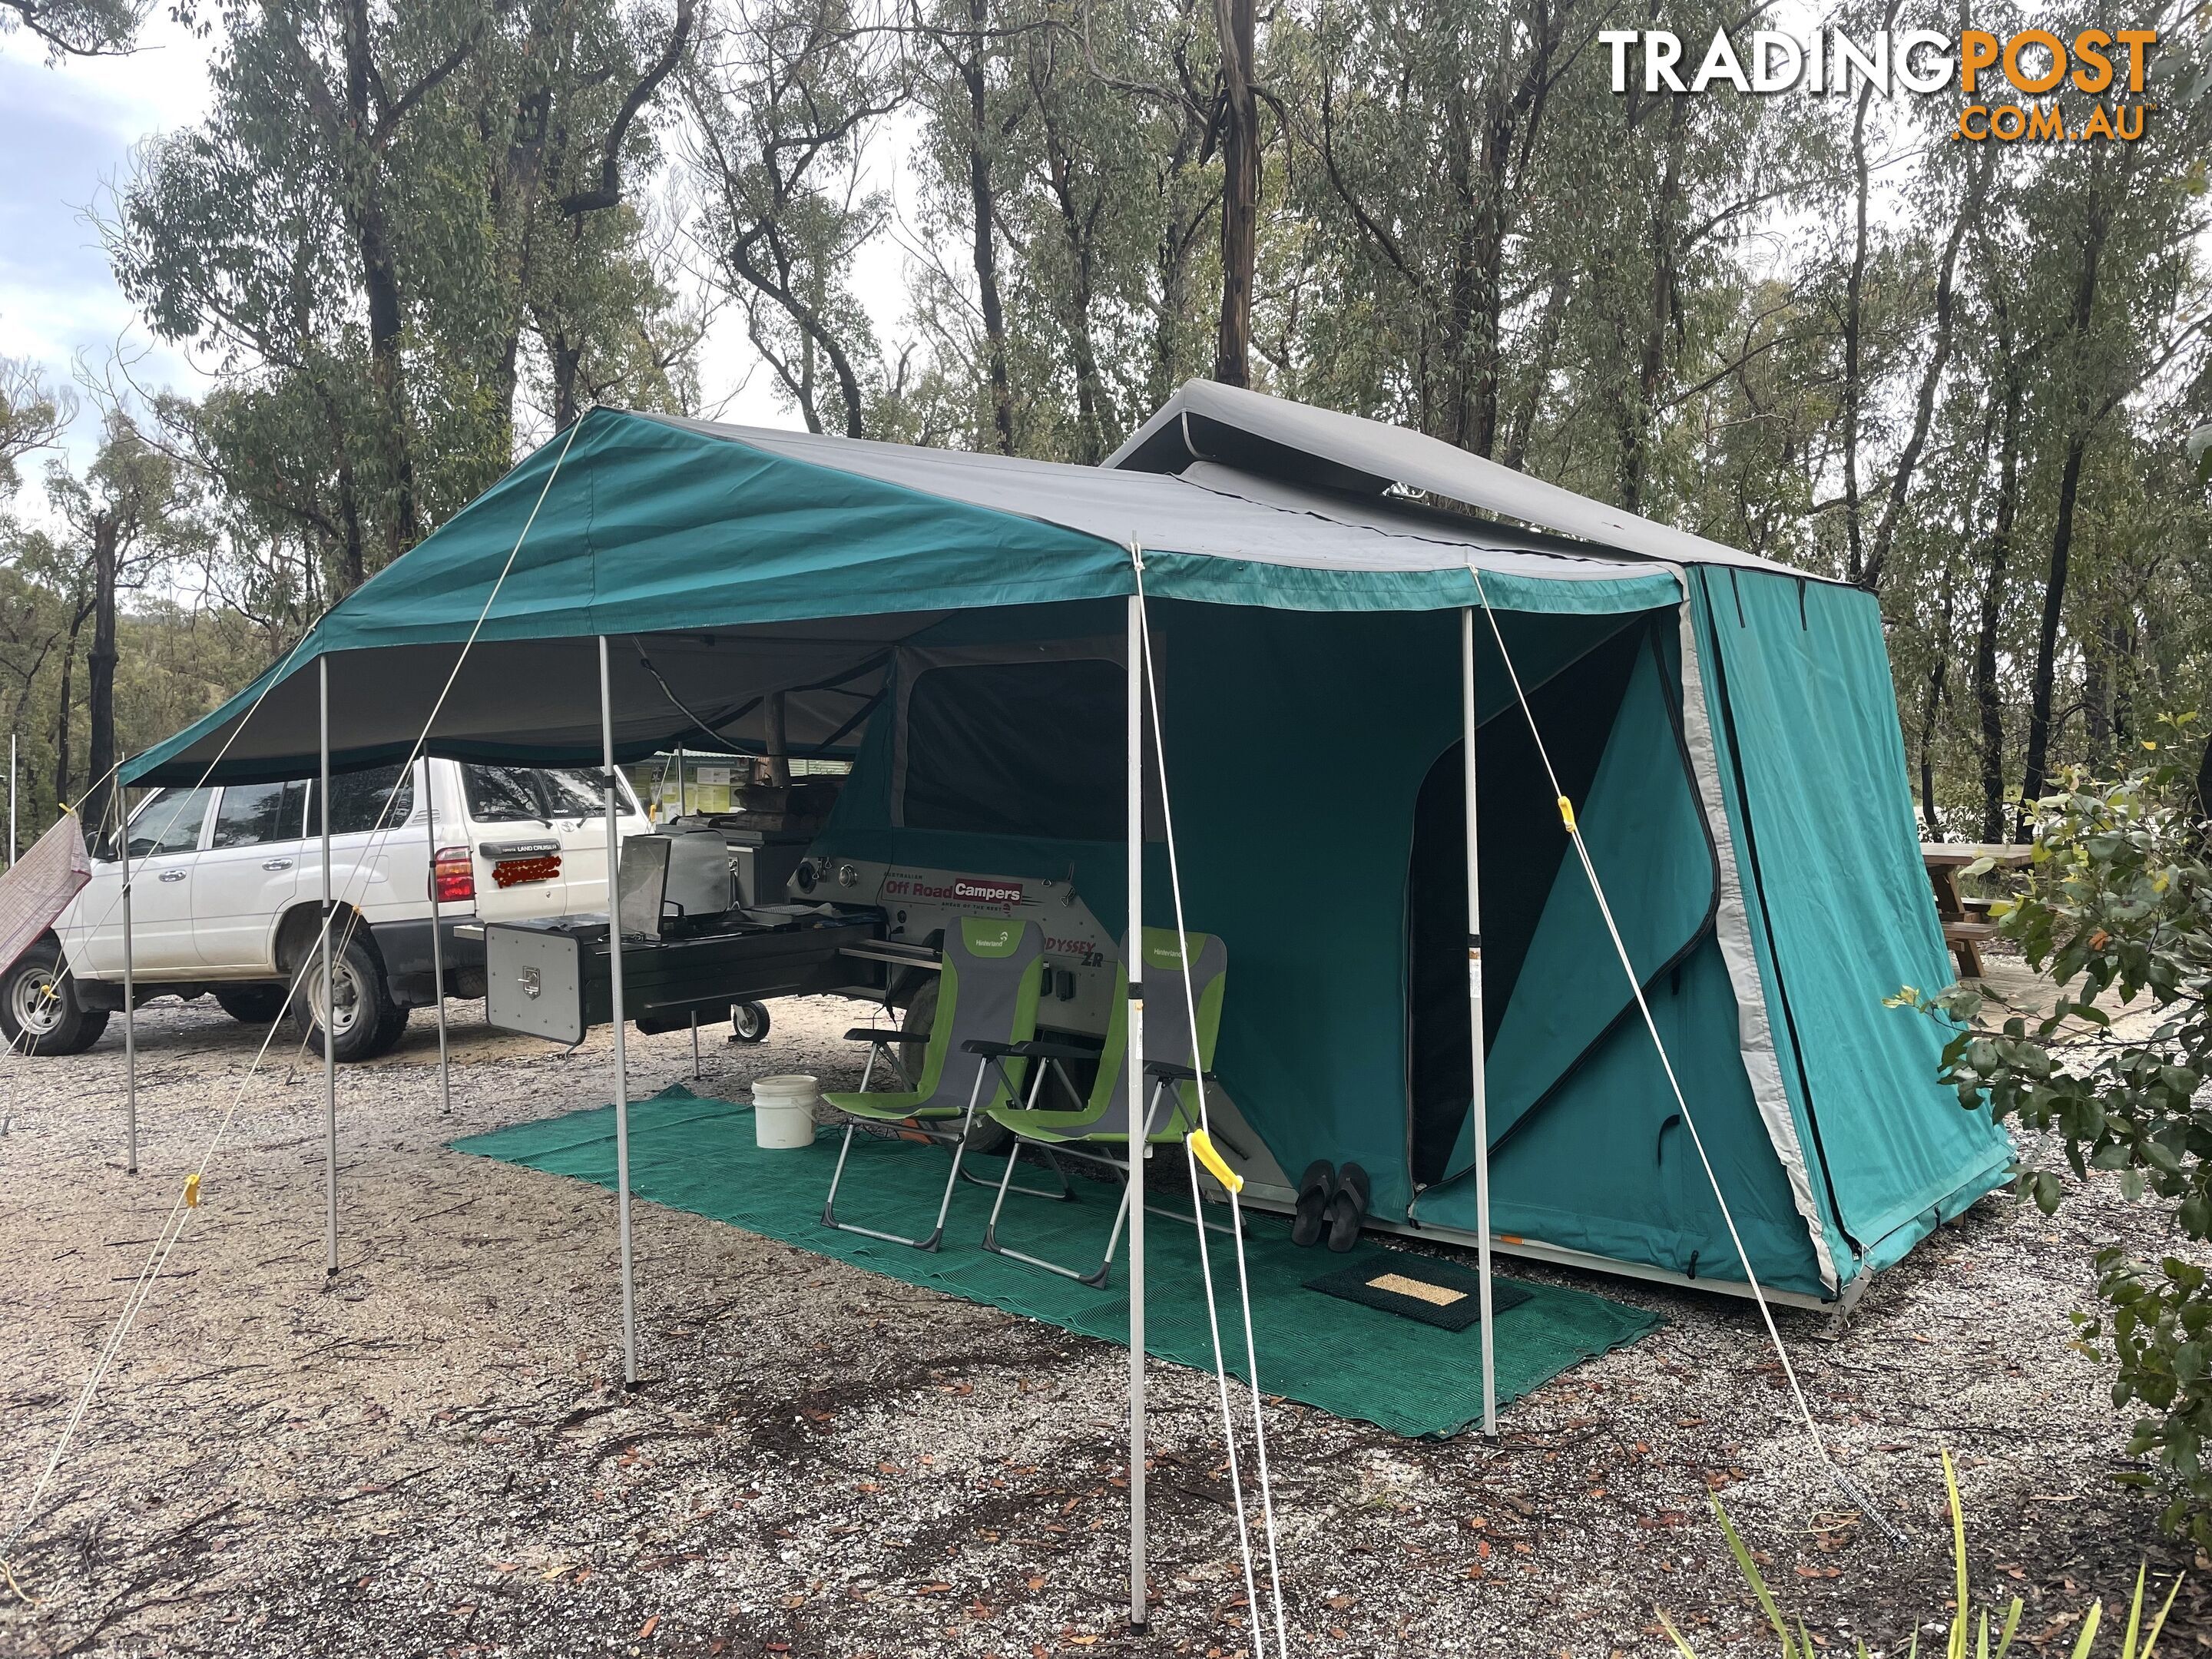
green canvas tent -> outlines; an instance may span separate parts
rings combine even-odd
[[[1477,1233],[1462,702],[1462,629],[1473,614],[1491,1231],[1506,1249],[1730,1289],[1746,1276],[1577,861],[1491,626],[1524,685],[1760,1283],[1792,1299],[1832,1304],[2006,1177],[2008,1141],[1935,1084],[1940,1030],[1881,999],[1948,980],[1947,957],[1918,856],[1879,615],[1873,598],[1589,501],[1407,432],[1196,382],[1095,470],[596,410],[333,610],[295,653],[240,696],[127,769],[137,783],[298,775],[318,753],[317,665],[327,665],[332,764],[363,767],[406,754],[460,660],[427,747],[450,757],[593,760],[602,752],[598,640],[609,638],[613,747],[630,757],[678,743],[758,744],[769,693],[781,693],[794,753],[851,754],[855,768],[821,843],[823,853],[1074,884],[1106,929],[1122,932],[1130,889],[1117,801],[1127,775],[1120,694],[1124,609],[1142,564],[1188,924],[1228,940],[1236,968],[1218,1051],[1225,1089],[1277,1171],[1322,1157],[1367,1167],[1378,1223],[1454,1239]],[[921,673],[951,660],[1024,669],[939,735],[933,787],[993,810],[951,818],[916,809],[911,690]],[[1164,846],[1146,844],[1144,921],[1171,926]]]

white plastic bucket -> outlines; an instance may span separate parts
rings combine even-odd
[[[814,1106],[817,1099],[818,1079],[810,1074],[781,1074],[758,1079],[752,1084],[757,1144],[761,1149],[795,1149],[811,1146],[815,1137]]]

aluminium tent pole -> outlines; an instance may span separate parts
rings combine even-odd
[[[11,869],[18,858],[18,823],[17,795],[18,778],[17,736],[10,733],[9,791],[9,866]]]
[[[1146,1155],[1142,963],[1144,669],[1142,599],[1133,593],[1127,601],[1127,1011],[1124,1087],[1130,1110],[1128,1224],[1130,1291],[1129,1373],[1131,1625],[1141,1630],[1147,1623],[1146,1483],[1145,1158]]]
[[[1462,611],[1462,696],[1466,869],[1468,889],[1468,949],[1471,1030],[1471,1109],[1474,1146],[1479,1261],[1483,1433],[1494,1437],[1497,1426],[1484,1009],[1479,876],[1476,738],[1475,619],[1473,608]]]
[[[325,1102],[326,1212],[326,1278],[338,1272],[338,1218],[335,1030],[336,1014],[333,986],[333,923],[331,810],[331,782],[328,656],[318,657],[319,677],[319,763],[318,793],[320,817],[321,933],[319,944],[322,996],[321,1024]],[[358,1005],[366,999],[357,997],[356,1018],[366,1011]]]
[[[442,926],[439,893],[438,851],[434,815],[434,773],[429,759],[423,761],[423,787],[428,846],[430,857],[429,887],[434,1005],[438,1039],[441,1113],[450,1115],[452,1109],[447,1018],[442,960]]]
[[[604,635],[598,639],[602,722],[605,828],[605,889],[608,911],[611,1000],[615,1091],[618,1244],[620,1261],[624,1381],[627,1387],[635,1387],[635,1337],[629,1170],[623,969],[618,901],[619,841],[619,788],[616,769],[608,642]]]
[[[118,762],[118,781],[112,792],[123,879],[121,900],[124,967],[124,1016],[126,1081],[126,1174],[138,1174],[138,1143],[135,1031],[135,966],[132,883],[126,798],[119,777],[121,761]]]

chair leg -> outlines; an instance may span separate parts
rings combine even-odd
[[[1121,1172],[1123,1182],[1121,1196],[1101,1262],[1096,1269],[1086,1273],[1048,1260],[1004,1247],[995,1241],[995,1228],[999,1212],[996,1206],[982,1245],[984,1249],[1097,1288],[1104,1288],[1110,1280],[1111,1263],[1129,1213],[1131,1187],[1126,1166],[1109,1158],[1066,1148],[1069,1156],[1099,1163]],[[1156,1119],[1161,1085],[1147,1101],[1139,1135],[1129,1144],[1129,1157],[1143,1157],[1151,1124]],[[999,1203],[1003,1204],[1004,1182]]]
[[[1076,1201],[1077,1194],[1063,1168],[1047,1147],[1038,1147],[1060,1185],[1056,1192],[1040,1188],[1016,1185],[1005,1189],[1064,1202]],[[1033,1110],[1042,1085],[1044,1069],[1042,1065],[1036,1073],[1026,1105]],[[961,1178],[983,1188],[1004,1187],[1004,1182],[995,1183],[969,1170],[962,1172]],[[1017,1136],[1007,1156],[1009,1170],[1027,1144]],[[1011,1084],[1001,1071],[1001,1079]],[[1016,1092],[1009,1086],[1009,1096]]]
[[[983,1069],[979,1066],[969,1105],[961,1120],[958,1130],[950,1136],[953,1147],[953,1159],[933,1231],[922,1237],[913,1237],[838,1220],[834,1213],[834,1200],[857,1125],[849,1121],[823,1217],[824,1224],[835,1229],[934,1253],[941,1243],[952,1193],[958,1178],[968,1133],[972,1126],[981,1093]],[[948,1138],[945,1133],[924,1127],[920,1132],[931,1139],[943,1141]]]

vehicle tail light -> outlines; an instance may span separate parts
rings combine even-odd
[[[434,896],[440,904],[473,903],[475,894],[474,863],[471,849],[464,845],[438,848],[434,856],[432,878]]]

